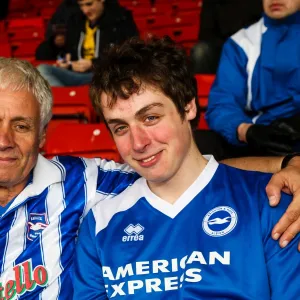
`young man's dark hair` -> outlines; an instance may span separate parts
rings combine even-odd
[[[111,97],[110,104],[112,107],[116,102],[118,97],[125,99],[129,98],[133,94],[139,92],[146,85],[156,88],[162,92],[173,101],[181,117],[184,118],[186,105],[195,97],[197,101],[197,95],[196,82],[190,70],[187,56],[183,48],[176,45],[168,36],[161,39],[153,38],[145,41],[138,38],[133,38],[125,42],[119,47],[113,47],[108,50],[107,57],[101,61],[99,65],[95,68],[95,73],[91,87],[90,94],[93,104],[98,113],[102,115],[100,99],[101,93],[104,92]],[[190,122],[193,128],[197,127],[199,116],[199,110],[198,108],[197,117]]]

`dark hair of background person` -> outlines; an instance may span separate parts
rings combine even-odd
[[[252,24],[259,20],[263,14],[262,0],[203,0],[200,17],[199,42],[191,49],[191,62],[193,73],[206,73],[215,74],[217,70],[223,46],[223,45],[228,38],[239,30]]]
[[[221,48],[227,39],[232,35],[242,28],[251,25],[260,19],[263,13],[262,0],[203,0],[202,5],[202,12],[200,18],[200,22],[199,41],[205,41],[212,42],[217,46]]]
[[[177,45],[168,36],[161,39],[155,37],[144,41],[138,38],[133,38],[128,40],[121,45],[112,47],[106,53],[105,58],[95,67],[93,80],[91,85],[90,94],[93,104],[98,114],[103,117],[101,109],[101,101],[100,97],[103,92],[109,95],[111,99],[109,105],[112,107],[116,102],[118,97],[124,99],[128,99],[132,94],[137,93],[146,85],[152,86],[162,92],[173,101],[181,117],[184,118],[186,105],[194,98],[196,98],[196,104],[198,108],[196,81],[190,69],[188,59],[184,49]],[[196,128],[199,118],[200,111],[197,108],[197,115],[195,119],[191,121],[192,128]]]
[[[0,20],[4,20],[6,17],[8,12],[9,4],[9,0],[0,0]]]

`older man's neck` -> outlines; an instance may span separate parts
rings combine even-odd
[[[8,187],[0,186],[0,206],[4,207],[15,197],[23,190],[26,184],[24,185],[20,185],[13,187]]]

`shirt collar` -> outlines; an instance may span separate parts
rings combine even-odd
[[[285,18],[281,19],[273,19],[269,17],[265,14],[263,15],[264,19],[264,23],[267,27],[272,26],[279,26],[277,27],[283,26],[300,25],[300,11],[297,12]]]
[[[24,204],[28,199],[36,196],[40,194],[48,187],[56,183],[63,182],[65,178],[64,178],[60,168],[59,163],[45,158],[39,154],[36,165],[33,170],[32,181],[29,182],[20,194],[16,196],[13,202],[8,209],[3,215],[5,215],[11,211]]]

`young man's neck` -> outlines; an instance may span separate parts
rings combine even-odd
[[[204,169],[208,161],[202,156],[194,142],[193,141],[190,150],[187,154],[186,158],[179,170],[172,178],[165,182],[158,183],[148,182],[148,185],[152,192],[162,199],[172,204],[174,204],[178,199],[193,183],[199,176]]]

